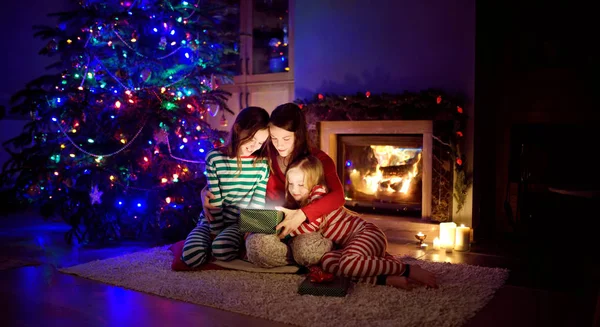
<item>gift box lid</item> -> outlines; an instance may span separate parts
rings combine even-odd
[[[240,214],[240,231],[244,233],[246,232],[263,233],[269,233],[273,234],[276,233],[275,227],[283,220],[284,216],[283,212],[270,209],[241,209]]]

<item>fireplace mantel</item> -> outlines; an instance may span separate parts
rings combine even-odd
[[[422,179],[422,203],[421,214],[422,218],[427,220],[431,218],[432,194],[432,148],[433,122],[429,120],[400,120],[374,121],[322,121],[318,123],[320,149],[328,154],[331,158],[337,158],[337,134],[351,134],[355,135],[366,134],[419,134],[423,135],[423,148],[421,154],[423,162]]]

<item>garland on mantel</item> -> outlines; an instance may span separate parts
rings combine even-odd
[[[311,131],[316,132],[316,123],[320,121],[390,120],[432,120],[434,124],[434,140],[447,149],[454,162],[455,179],[453,196],[457,203],[457,212],[463,208],[466,199],[467,191],[471,183],[471,178],[466,171],[466,160],[461,148],[464,143],[466,123],[467,117],[463,110],[462,101],[437,90],[429,89],[418,93],[406,92],[402,94],[372,94],[368,91],[351,96],[345,95],[318,94],[312,99],[295,101],[304,111]]]

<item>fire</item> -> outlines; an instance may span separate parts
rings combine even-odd
[[[418,175],[418,165],[421,159],[421,149],[407,149],[390,146],[370,146],[378,163],[374,171],[370,171],[364,174],[355,169],[350,174],[350,178],[352,183],[357,190],[367,194],[375,194],[380,192],[389,193],[398,193],[406,194],[410,192],[410,187],[412,179]]]

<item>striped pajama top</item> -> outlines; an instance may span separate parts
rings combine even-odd
[[[207,184],[208,190],[216,197],[208,202],[220,209],[210,210],[214,220],[209,223],[203,215],[202,216],[203,221],[210,224],[211,231],[217,232],[222,230],[226,227],[239,221],[240,208],[264,208],[265,204],[266,191],[266,187],[269,176],[269,166],[266,158],[258,159],[254,157],[241,157],[241,169],[238,169],[236,158],[229,158],[217,149],[209,152],[206,157],[206,168]]]

